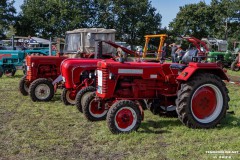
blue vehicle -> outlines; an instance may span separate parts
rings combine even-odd
[[[24,38],[22,37],[17,37],[17,40],[16,40],[13,35],[12,39],[11,44],[12,42],[12,46],[5,46],[4,43],[1,43],[0,50],[0,76],[1,78],[4,73],[7,76],[14,76],[17,69],[20,68],[24,71],[24,67],[25,57],[28,55],[39,55],[46,56],[50,55],[49,53],[51,52],[51,55],[56,55],[56,50],[52,50],[47,47],[41,47],[40,44],[35,41],[29,42],[24,41]],[[16,45],[18,44],[23,44],[21,45]],[[18,40],[21,39],[20,41]],[[25,45],[27,44],[28,46]]]

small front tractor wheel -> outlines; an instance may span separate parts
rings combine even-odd
[[[235,61],[233,62],[232,62],[231,66],[231,70],[234,71],[239,71],[240,69],[239,65],[238,67],[237,64],[239,62]]]
[[[5,70],[5,75],[9,77],[13,77],[15,75],[16,71],[16,67],[13,65],[10,66],[10,67]]]
[[[108,112],[107,117],[107,121],[108,127],[113,134],[126,133],[133,132],[131,131],[136,131],[140,126],[142,118],[141,113],[137,104],[130,100],[120,100],[112,105]]]
[[[105,104],[100,101],[95,99],[96,95],[95,92],[90,92],[92,93],[88,94],[87,93],[86,100],[83,104],[84,104],[82,110],[83,108],[83,113],[88,120],[91,121],[96,121],[105,120],[106,118],[106,114],[107,116],[108,109],[105,109]]]
[[[32,101],[36,102],[34,101],[49,101],[53,98],[54,94],[54,87],[52,83],[48,80],[44,78],[39,78],[32,82],[29,88],[29,94],[32,100]]]
[[[87,86],[89,87],[86,87],[82,89],[77,93],[76,98],[76,106],[78,110],[82,113],[83,112],[82,107],[84,104],[84,103],[86,100],[87,95],[92,92],[96,91],[95,87],[91,86]]]
[[[69,90],[65,88],[64,88],[62,92],[61,97],[62,102],[66,105],[75,105],[76,101],[75,102],[75,97],[76,97],[74,93]]]
[[[29,88],[29,84],[26,79],[26,75],[25,75],[20,79],[19,84],[19,90],[22,95],[27,96],[28,94]]]
[[[4,72],[3,68],[2,67],[1,65],[0,68],[0,78],[3,76]]]
[[[190,80],[185,83],[181,84],[181,89],[177,92],[178,97],[176,100],[176,110],[178,114],[178,118],[179,118],[181,122],[190,128],[212,128],[219,124],[221,120],[225,117],[226,111],[229,107],[228,104],[229,100],[228,91],[224,82],[217,76],[209,73],[200,74],[194,77]]]

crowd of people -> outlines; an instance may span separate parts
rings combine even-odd
[[[169,45],[166,43],[164,43],[164,45],[162,49],[162,55],[161,59],[163,60],[166,59],[167,54],[170,49],[170,51],[171,59],[173,63],[175,63],[179,61],[177,58],[183,50],[181,47],[181,45],[176,45],[176,43],[173,43]]]

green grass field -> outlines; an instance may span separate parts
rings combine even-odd
[[[230,104],[230,111],[234,111],[235,115],[229,113],[219,126],[213,129],[190,129],[185,126],[176,118],[166,118],[154,115],[149,111],[145,111],[145,119],[142,123],[138,131],[128,134],[112,135],[108,129],[105,121],[97,122],[88,122],[83,115],[78,112],[75,106],[64,106],[60,100],[61,89],[51,102],[45,103],[39,102],[35,103],[31,101],[29,97],[22,96],[18,91],[18,83],[22,75],[21,71],[18,71],[15,77],[0,77],[0,159],[20,160],[31,159],[127,159],[140,159],[144,160],[151,159],[164,160],[168,159],[177,160],[197,160],[230,158],[233,159],[240,159],[240,103],[239,99],[240,91],[240,87],[232,84],[228,84],[229,94],[231,99]],[[238,151],[238,153],[218,154],[210,153],[207,151]]]

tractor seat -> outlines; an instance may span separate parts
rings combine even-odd
[[[198,50],[188,50],[184,55],[182,58],[182,63],[187,64],[190,62],[192,62],[194,56],[195,57],[196,57],[198,52]]]
[[[170,65],[170,69],[174,69],[183,70],[188,66],[186,64],[182,64],[174,63]]]

